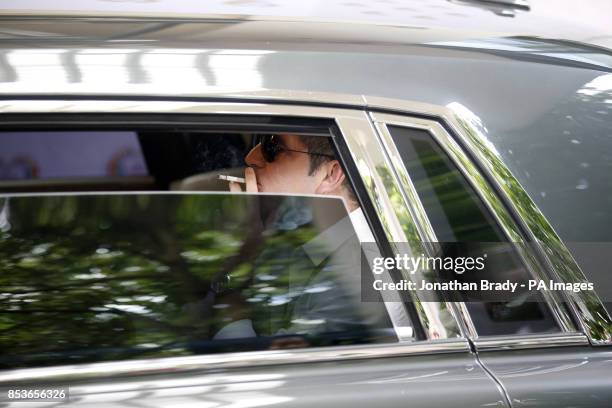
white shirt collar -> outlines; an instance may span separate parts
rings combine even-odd
[[[368,224],[362,209],[359,207],[352,211],[349,215],[352,224],[354,228],[358,238],[361,243],[368,242],[376,242]]]

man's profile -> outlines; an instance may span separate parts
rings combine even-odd
[[[248,167],[245,171],[246,187],[247,192],[289,193],[298,194],[311,194],[341,196],[344,200],[350,213],[359,207],[339,161],[336,158],[332,147],[327,137],[307,136],[301,136],[292,134],[264,135],[261,141],[245,156],[245,161]],[[230,191],[241,191],[239,183],[230,183]]]
[[[245,157],[247,167],[244,175],[247,193],[269,193],[334,196],[342,198],[350,216],[327,232],[327,236],[332,236],[331,242],[323,243],[328,249],[328,258],[308,261],[313,272],[309,272],[307,268],[298,268],[294,265],[287,266],[294,273],[310,275],[308,285],[314,287],[324,287],[332,282],[333,290],[315,293],[304,293],[293,300],[291,307],[291,324],[276,334],[288,334],[292,333],[311,334],[349,330],[361,330],[370,326],[379,326],[374,321],[387,320],[381,313],[371,311],[375,309],[385,312],[380,305],[355,304],[360,297],[359,274],[360,269],[359,242],[375,242],[342,167],[336,157],[329,138],[320,136],[302,136],[291,134],[262,136],[259,142]],[[251,322],[237,321],[220,330],[215,339],[224,338],[229,331],[240,326],[248,326]],[[294,259],[294,264],[304,264],[309,248]],[[291,282],[300,282],[297,291],[304,291],[304,276],[299,276]],[[230,190],[234,192],[242,191],[240,183],[230,182]],[[246,329],[244,337],[253,331]]]

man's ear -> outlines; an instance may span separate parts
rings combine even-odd
[[[345,174],[338,160],[332,160],[322,164],[318,170],[319,176],[321,180],[315,191],[316,194],[322,194],[339,195],[341,190],[341,186],[345,179]]]

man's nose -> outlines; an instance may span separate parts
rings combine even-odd
[[[265,166],[266,162],[262,155],[261,148],[261,144],[257,144],[254,148],[253,147],[247,155],[246,154],[245,160],[246,164],[250,167],[261,168]]]

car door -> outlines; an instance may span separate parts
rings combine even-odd
[[[491,279],[506,279],[524,282],[541,279],[546,281],[577,282],[586,281],[567,250],[544,220],[501,162],[494,160],[496,153],[477,126],[453,112],[441,109],[436,112],[442,121],[399,115],[380,111],[371,113],[373,123],[390,157],[395,158],[395,170],[405,178],[404,188],[419,219],[423,222],[424,240],[452,242],[507,242],[506,250],[517,255],[490,269]],[[601,407],[610,405],[612,399],[610,377],[606,373],[610,372],[609,319],[596,294],[587,290],[584,295],[551,291],[526,295],[521,293],[491,296],[481,293],[476,296],[465,294],[458,303],[470,339],[482,364],[501,384],[512,406],[556,407],[561,406]],[[543,252],[557,259],[545,266],[537,259]],[[535,234],[521,225],[532,224],[537,219],[539,229]],[[538,234],[545,239],[536,244],[524,244]],[[495,192],[495,181],[503,183],[504,187]],[[496,166],[492,169],[486,167],[492,163]]]
[[[223,274],[200,292],[192,290],[200,285],[188,271],[206,274],[219,269],[225,258],[235,258],[241,240],[248,240],[249,233],[238,228],[257,224],[244,216],[253,205],[291,210],[321,207],[312,213],[324,214],[320,226],[346,219],[347,213],[340,200],[298,196],[247,195],[200,191],[194,188],[183,161],[167,159],[185,150],[173,141],[190,139],[192,133],[216,131],[224,139],[231,132],[294,132],[331,138],[376,239],[372,246],[383,253],[420,251],[423,245],[413,212],[400,204],[405,192],[365,112],[350,109],[258,103],[120,101],[110,99],[101,104],[85,100],[71,102],[51,101],[20,101],[3,105],[2,137],[16,139],[25,147],[28,136],[66,147],[56,152],[66,158],[64,180],[3,180],[2,249],[5,253],[4,274],[3,342],[13,348],[11,354],[3,353],[0,381],[6,403],[33,397],[18,390],[65,390],[63,400],[82,406],[169,406],[257,406],[279,404],[286,406],[338,405],[431,406],[509,406],[502,389],[472,351],[456,306],[440,297],[424,299],[402,297],[373,306],[353,296],[354,308],[371,307],[387,312],[386,326],[364,328],[366,332],[318,332],[306,347],[278,348],[275,314],[284,303],[268,282],[279,278],[269,271],[244,278],[242,263],[232,264],[238,274]],[[226,340],[195,335],[212,331],[204,319],[184,321],[213,297],[217,328],[226,324],[224,311],[238,304],[254,319],[266,317],[266,336],[240,336]],[[263,240],[275,263],[286,251],[286,246],[302,242],[316,232],[293,222],[271,223]],[[88,172],[90,162],[102,157],[105,143],[122,137],[136,144],[129,154],[108,155],[114,178]],[[237,281],[253,297],[222,297]],[[359,287],[361,276],[356,272],[347,279]],[[399,308],[406,312],[404,322],[392,312]],[[264,298],[267,308],[252,308]],[[183,177],[180,184],[170,182],[176,175]],[[176,267],[184,273],[167,277]],[[29,174],[37,166],[28,161]],[[313,294],[323,290],[306,286]],[[282,264],[290,271],[295,262]],[[190,302],[180,298],[192,294]],[[34,307],[43,301],[47,308]]]

